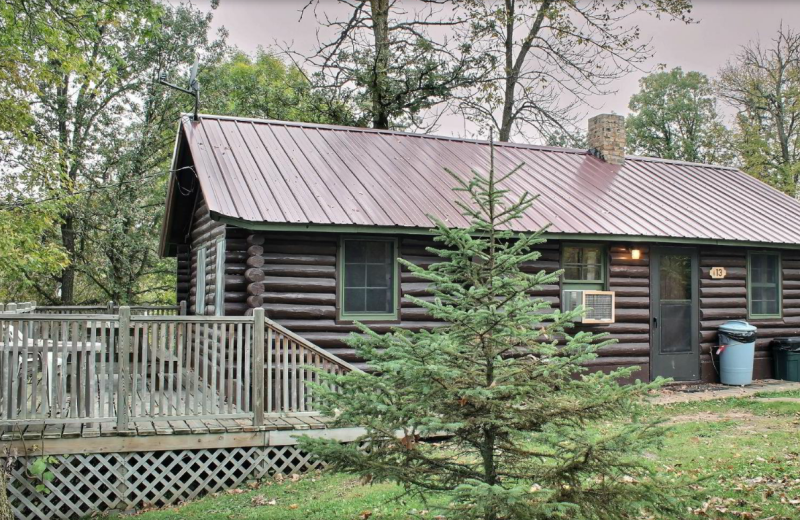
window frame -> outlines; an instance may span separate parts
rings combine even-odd
[[[398,259],[399,253],[399,244],[396,238],[365,236],[354,236],[352,237],[340,237],[337,254],[337,274],[336,284],[337,296],[336,301],[337,321],[348,322],[358,321],[363,322],[399,322],[400,302],[400,271]],[[393,312],[387,313],[345,312],[344,302],[345,286],[345,244],[348,241],[381,242],[389,242],[392,247],[392,269],[394,273],[392,292]]]
[[[196,271],[196,283],[195,306],[195,315],[205,315],[206,277],[206,248],[203,246],[197,250]]]
[[[607,290],[608,284],[608,270],[609,266],[608,255],[608,249],[605,244],[595,243],[563,243],[560,249],[560,268],[563,272],[560,280],[562,290],[596,290],[603,291]],[[565,252],[565,248],[591,248],[591,247],[600,249],[600,254],[601,264],[600,266],[601,280],[594,281],[569,279],[566,277]]]
[[[748,319],[783,319],[783,279],[782,256],[780,251],[748,251],[747,258],[746,272],[747,312]],[[775,284],[759,283],[754,283],[751,276],[752,262],[752,257],[756,255],[769,256],[777,258],[777,275]],[[760,287],[771,287],[774,285],[777,292],[776,299],[778,312],[771,314],[757,314],[752,311],[752,303],[753,305],[752,292],[753,288]]]
[[[215,316],[224,316],[225,270],[225,259],[226,243],[224,238],[219,238],[215,244],[215,294],[214,298],[215,308]]]

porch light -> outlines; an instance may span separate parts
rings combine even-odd
[[[634,260],[639,260],[641,257],[641,251],[639,247],[637,246],[632,246],[630,250],[631,252],[631,258]]]

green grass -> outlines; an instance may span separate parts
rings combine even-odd
[[[355,519],[367,516],[372,519],[393,520],[431,517],[423,503],[416,500],[393,500],[403,492],[401,488],[392,484],[376,484],[364,485],[356,478],[341,474],[317,473],[278,480],[271,479],[262,483],[255,483],[241,489],[227,491],[178,507],[147,512],[138,517],[147,520],[199,519],[208,520],[248,519],[271,520],[316,520]]]
[[[787,391],[769,392],[759,392],[753,395],[756,397],[768,398],[772,397],[795,398],[800,398],[800,390],[785,390]]]
[[[786,520],[800,518],[800,402],[771,402],[765,398],[753,397],[651,407],[650,415],[665,420],[670,426],[663,448],[652,456],[662,471],[686,478],[693,482],[690,487],[698,497],[690,517],[715,520],[752,519]],[[436,517],[435,508],[417,501],[397,502],[391,499],[401,494],[401,488],[391,484],[362,485],[356,478],[334,473],[318,473],[280,482],[273,480],[209,497],[178,507],[144,513],[139,517],[145,520],[190,519],[337,520],[354,520],[365,518],[387,520],[428,519]],[[770,394],[766,397],[796,397],[798,392],[788,395]]]

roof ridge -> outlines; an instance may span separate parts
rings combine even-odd
[[[312,123],[232,116],[201,114],[197,115],[201,119],[213,119],[267,124],[322,129],[326,130],[382,134],[450,141],[487,145],[491,142],[486,140],[418,133],[389,130],[318,123]],[[494,141],[494,145],[500,147],[509,147],[585,155],[589,153],[587,149],[561,147],[523,143],[503,142]]]
[[[488,140],[398,131],[318,123],[313,123],[256,118],[199,113],[199,118],[247,122],[274,125],[279,125],[306,128],[312,128],[336,131],[370,133],[411,137],[486,145],[491,144]],[[551,146],[509,142],[500,142],[494,141],[494,146],[562,153],[585,155],[592,155],[588,149]],[[685,165],[708,168],[740,171],[736,167],[653,157],[626,155],[626,160],[649,162],[657,162],[680,165]]]

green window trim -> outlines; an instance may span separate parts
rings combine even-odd
[[[777,251],[749,251],[747,257],[747,269],[746,273],[747,287],[747,310],[748,318],[755,319],[783,318],[782,309],[782,260],[781,253]],[[754,277],[752,271],[754,256],[763,256],[775,258],[776,264],[776,277],[775,282],[753,282]],[[761,288],[768,289],[774,288],[776,295],[777,313],[757,313],[753,312],[753,290]]]
[[[606,290],[607,282],[607,272],[608,268],[607,251],[606,246],[601,244],[581,243],[567,243],[562,245],[561,249],[560,262],[563,273],[561,282],[563,290]],[[599,258],[600,262],[591,264],[583,262],[573,263],[564,261],[566,257],[565,250],[570,248],[588,249],[590,248],[599,249]],[[568,278],[569,267],[576,267],[585,268],[590,265],[595,265],[599,267],[599,280],[574,279]]]
[[[337,268],[337,308],[338,319],[344,321],[397,321],[399,317],[399,287],[400,277],[397,258],[399,249],[397,239],[381,237],[341,237],[339,244]],[[346,264],[345,243],[351,241],[374,242],[390,242],[392,250],[392,264],[391,268],[393,273],[392,294],[391,298],[393,311],[389,313],[365,312],[345,312],[345,268]]]

